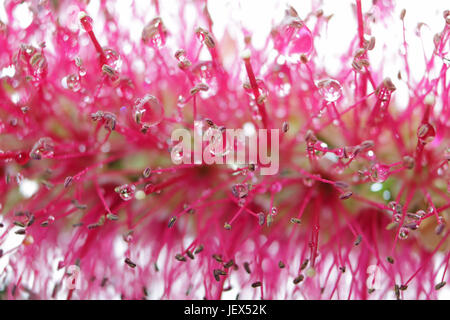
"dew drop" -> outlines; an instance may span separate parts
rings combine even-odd
[[[298,16],[296,12],[291,8],[287,13],[281,24],[277,29],[273,30],[274,40],[274,48],[281,53],[286,55],[287,60],[297,63],[301,61],[302,55],[311,51],[313,44],[313,40],[312,33]]]
[[[304,25],[301,27],[290,27],[292,30],[292,34],[289,48],[288,52],[292,55],[299,55],[303,53],[306,53],[310,51],[312,47],[312,35],[310,30]]]
[[[423,210],[418,210],[416,213],[416,214],[419,218],[419,219],[425,216],[426,214],[427,213]]]
[[[408,238],[410,230],[408,228],[402,227],[399,232],[399,238],[402,240],[406,240]]]
[[[84,12],[82,11],[80,11],[78,15],[82,28],[87,32],[91,32],[92,30],[93,19]]]
[[[260,79],[256,79],[256,81],[260,97],[264,97],[261,99],[265,99],[268,95],[268,90],[264,81]],[[254,94],[253,88],[251,87],[250,83],[246,82],[243,86],[247,94],[253,99],[255,99]]]
[[[141,126],[141,128],[149,128],[157,125],[162,122],[164,115],[164,111],[163,107],[157,98],[151,95],[147,95],[141,99],[137,99],[133,108],[133,112],[134,118],[137,124]]]
[[[230,145],[229,141],[224,142],[223,132],[218,128],[214,127],[209,127],[205,132],[203,137],[203,141],[208,141],[210,146],[209,150],[211,154],[211,155],[220,157],[229,154],[232,149],[232,145]],[[240,138],[239,136],[238,139]]]
[[[122,200],[127,201],[132,200],[135,194],[136,188],[134,185],[130,184],[126,184],[115,188],[115,192],[118,193]]]
[[[79,76],[83,77],[84,76],[87,74],[87,70],[83,67],[80,67],[79,70]]]
[[[72,92],[77,92],[81,89],[81,85],[80,81],[79,76],[75,74],[71,74],[63,79],[63,82],[67,88],[68,89],[74,91]]]
[[[334,102],[338,100],[342,95],[342,87],[340,83],[336,80],[330,79],[325,79],[327,80],[322,80],[317,83],[317,87],[319,88],[319,93],[324,99],[325,100],[329,102]]]
[[[198,40],[203,43],[209,48],[211,49],[215,47],[215,41],[211,33],[207,30],[200,27],[198,27],[195,32]]]
[[[182,161],[184,157],[184,152],[183,154],[184,149],[182,144],[176,144],[171,150],[171,156],[173,161],[177,163]]]
[[[377,163],[378,164],[374,164],[371,168],[371,173],[370,177],[373,182],[382,182],[386,181],[389,176],[390,172],[390,168],[388,166]]]
[[[247,184],[237,184],[233,186],[232,185],[231,191],[234,196],[239,199],[240,199],[244,198],[248,196],[249,189]]]
[[[15,160],[19,165],[23,165],[27,164],[30,158],[28,154],[25,152],[20,152],[15,156]],[[1,206],[0,208],[1,210]]]
[[[196,82],[200,82],[206,84],[210,89],[206,91],[200,91],[200,96],[205,99],[210,97],[216,95],[218,91],[218,82],[214,65],[210,60],[205,62],[201,62],[196,65],[192,70],[192,72],[196,78]]]
[[[185,50],[181,49],[180,49],[175,52],[175,58],[179,61],[178,66],[181,69],[188,69],[192,64],[190,60],[187,57]]]
[[[144,43],[145,44],[158,49],[164,46],[166,42],[167,32],[165,27],[160,17],[157,17],[152,20],[144,27],[141,38]]]
[[[185,107],[186,103],[186,99],[181,95],[179,95],[177,101],[177,107],[181,109]]]
[[[114,70],[114,71],[119,72],[121,71],[122,63],[123,63],[120,54],[116,51],[110,48],[104,48],[103,51],[105,55],[106,60],[106,64]]]
[[[418,138],[421,143],[426,144],[431,142],[435,139],[436,133],[435,129],[434,128],[431,124],[427,123],[423,123],[419,128],[417,132],[417,134]]]
[[[17,57],[17,63],[16,68],[25,78],[29,78],[35,81],[40,81],[41,79],[46,77],[48,70],[48,65],[45,56],[42,51],[30,45],[23,44],[20,48]]]
[[[39,160],[43,158],[53,158],[54,154],[54,144],[52,139],[48,137],[45,137],[38,140],[33,147],[29,155],[31,159]]]

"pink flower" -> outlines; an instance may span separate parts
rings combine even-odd
[[[371,63],[376,55],[386,58],[382,39],[373,37],[376,26],[392,33],[391,22],[399,19],[392,1],[378,1],[364,12],[360,0],[352,7],[356,27],[352,41],[339,48],[339,71],[331,75],[321,60],[329,54],[318,49],[333,15],[314,5],[311,14],[287,7],[284,19],[276,21],[263,49],[254,46],[251,32],[244,27],[217,38],[207,2],[180,1],[177,7],[161,8],[158,0],[146,3],[147,10],[132,4],[133,17],[123,23],[117,1],[101,0],[98,13],[85,1],[5,1],[6,21],[0,22],[0,171],[3,177],[0,183],[0,268],[5,268],[0,279],[0,297],[11,299],[143,299],[217,299],[235,297],[255,299],[437,299],[448,281],[450,200],[450,114],[448,77],[449,11],[445,11],[441,30],[435,30],[433,53],[424,52],[425,73],[414,74],[406,35],[397,45],[398,74],[386,74],[383,66]],[[195,120],[215,139],[227,145],[226,151],[213,157],[224,157],[258,129],[280,129],[279,172],[275,175],[261,175],[262,159],[240,165],[172,164],[171,152],[189,160],[171,140],[171,132],[182,127],[193,133]],[[241,142],[229,144],[219,135],[227,129],[244,129]],[[406,89],[409,99],[405,109],[395,106],[398,85]],[[17,15],[24,11],[33,18],[27,26]],[[400,18],[405,35],[408,16],[403,11]],[[140,25],[138,37],[131,26]]]

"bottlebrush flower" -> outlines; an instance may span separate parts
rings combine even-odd
[[[327,40],[326,30],[334,15],[315,4],[310,14],[287,7],[283,20],[275,21],[264,48],[255,48],[251,31],[244,27],[218,38],[207,1],[180,1],[165,11],[158,0],[130,4],[133,17],[124,22],[117,1],[5,1],[5,20],[0,22],[0,206],[1,210],[0,237],[0,297],[10,299],[114,299],[219,299],[233,296],[250,299],[436,299],[448,283],[450,200],[450,117],[448,69],[450,14],[445,10],[441,30],[435,30],[433,53],[424,51],[425,73],[415,74],[410,61],[409,40],[405,35],[394,51],[400,59],[394,74],[387,74],[382,65],[371,63],[377,58],[390,59],[382,38],[373,36],[375,28],[383,28],[385,33],[406,33],[407,12],[400,12],[403,29],[393,30],[392,21],[400,21],[392,1],[376,1],[364,12],[359,0],[352,6],[356,26],[352,42],[342,42],[337,73],[330,74],[323,63],[329,53],[318,49],[317,43]],[[259,129],[280,129],[278,175],[261,175],[261,160],[240,165],[172,164],[171,152],[185,158],[170,139],[174,129],[198,130],[194,122],[222,143],[221,133],[228,129],[242,129],[241,143]],[[396,107],[397,86],[405,87],[409,99],[405,109]],[[239,143],[227,145],[226,153],[212,155],[220,158],[239,147]],[[419,24],[416,35],[422,39],[421,31],[427,25]],[[139,25],[138,35],[131,26]]]

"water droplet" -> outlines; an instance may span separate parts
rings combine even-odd
[[[54,144],[52,139],[48,137],[45,137],[38,140],[33,147],[29,155],[31,159],[39,160],[43,158],[53,158],[54,154]]]
[[[205,99],[210,97],[216,95],[218,91],[218,85],[217,74],[214,65],[210,60],[205,62],[201,62],[196,65],[192,70],[192,72],[196,78],[196,82],[200,82],[206,84],[210,89],[206,91],[200,91],[200,96]]]
[[[370,177],[373,182],[382,182],[386,181],[389,176],[390,172],[390,170],[389,166],[376,163],[378,164],[374,164],[371,168],[371,173]]]
[[[205,44],[210,49],[215,47],[215,41],[213,37],[209,31],[200,27],[198,27],[195,32],[197,37],[199,41]]]
[[[171,150],[171,156],[173,161],[177,163],[183,160],[184,156],[184,152],[183,145],[181,144],[176,144]]]
[[[252,109],[251,107],[252,114],[252,118],[256,121],[261,121],[262,119],[262,117],[257,106],[253,105]]]
[[[63,83],[67,89],[74,91],[72,92],[77,92],[81,89],[81,85],[80,81],[79,76],[75,74],[71,74],[63,79]]]
[[[116,51],[110,48],[104,48],[103,50],[106,60],[106,64],[110,67],[116,72],[121,72],[122,62],[123,64],[120,54]]]
[[[240,199],[244,198],[248,196],[249,188],[247,184],[237,184],[233,186],[232,185],[231,191],[234,196],[239,199]]]
[[[263,97],[262,99],[266,99],[268,95],[268,91],[266,86],[263,80],[259,79],[256,79],[256,81],[259,93],[260,98]],[[250,83],[246,82],[243,86],[246,92],[251,98],[251,99],[255,99],[254,94],[253,88],[251,87]]]
[[[19,165],[23,165],[27,164],[30,158],[28,154],[25,152],[20,152],[15,156],[15,160]]]
[[[134,185],[130,184],[126,184],[115,188],[115,192],[118,193],[122,200],[127,201],[132,200],[135,194],[136,188]]]
[[[186,99],[181,95],[179,95],[177,101],[177,107],[181,109],[185,107],[186,105]]]
[[[313,44],[313,39],[311,31],[306,26],[293,9],[288,9],[285,17],[281,24],[278,28],[274,29],[272,33],[274,37],[274,48],[281,53],[287,55],[286,59],[296,63],[300,62],[302,55],[311,51]]]
[[[167,31],[160,17],[157,17],[152,20],[144,27],[141,38],[144,44],[148,45],[154,48],[160,48],[164,46],[166,42]]]
[[[180,49],[175,52],[175,58],[179,61],[178,66],[178,67],[182,69],[186,69],[192,65],[191,61],[187,58],[185,50],[181,49]]]
[[[91,32],[92,30],[93,19],[89,16],[88,16],[86,12],[82,11],[80,11],[78,15],[82,28],[87,32]]]
[[[134,232],[133,230],[130,230],[124,234],[123,235],[123,240],[128,243],[132,242],[134,238],[133,236]]]
[[[83,67],[80,67],[79,70],[79,75],[82,77],[86,75],[87,74],[87,70]]]
[[[231,151],[232,147],[228,141],[227,140],[225,146],[224,144],[224,140],[223,133],[219,128],[215,127],[209,127],[205,132],[203,136],[203,141],[208,141],[209,143],[209,148],[211,155],[220,157],[226,155]]]
[[[408,238],[410,230],[407,228],[403,227],[401,228],[400,229],[399,234],[399,238],[402,240],[406,240]]]
[[[416,213],[416,215],[420,218],[424,217],[426,214],[427,213],[423,210],[418,210]]]
[[[157,98],[151,95],[146,95],[144,98],[136,100],[133,110],[134,118],[137,124],[141,126],[142,129],[152,127],[157,125],[162,122],[164,115],[164,111],[163,107]]]
[[[421,143],[426,144],[431,142],[435,139],[436,133],[435,129],[434,128],[431,124],[427,123],[423,123],[419,128],[417,132],[417,134],[418,138]]]
[[[20,48],[17,57],[16,70],[26,79],[31,79],[36,82],[40,81],[43,78],[47,75],[48,67],[47,61],[42,51],[30,45],[23,44]]]
[[[322,80],[317,83],[317,87],[319,88],[319,93],[326,101],[330,102],[334,102],[338,100],[342,95],[342,87],[340,83],[336,80],[330,79],[325,79],[327,80]]]

